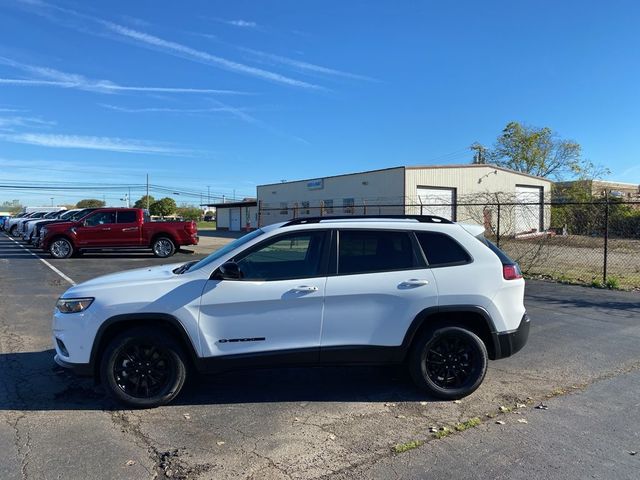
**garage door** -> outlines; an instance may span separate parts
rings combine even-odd
[[[515,220],[516,234],[542,230],[541,213],[542,187],[535,187],[518,185],[516,188],[516,193]]]
[[[241,209],[239,208],[232,208],[229,210],[230,214],[230,230],[233,231],[240,231],[241,227]]]
[[[443,217],[450,220],[454,220],[455,193],[455,189],[451,188],[417,187],[417,195],[420,203],[423,204],[419,207],[423,215],[435,215]]]

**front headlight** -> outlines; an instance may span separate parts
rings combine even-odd
[[[89,297],[87,298],[73,298],[65,299],[61,298],[57,300],[56,308],[62,313],[68,314],[71,313],[77,313],[85,311],[90,306],[94,299]]]

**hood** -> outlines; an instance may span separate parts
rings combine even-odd
[[[129,284],[133,284],[140,285],[141,283],[154,282],[165,280],[173,279],[177,276],[172,271],[186,262],[176,263],[130,270],[101,276],[77,285],[75,288],[113,286],[119,286]]]

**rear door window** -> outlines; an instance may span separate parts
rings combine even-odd
[[[415,232],[419,243],[430,267],[439,267],[461,265],[469,263],[473,260],[469,253],[455,240],[451,237],[441,232]]]
[[[339,234],[338,249],[338,275],[347,275],[380,272],[418,268],[411,238],[408,232],[376,230],[341,230]]]
[[[137,223],[137,212],[132,210],[128,210],[130,211],[118,211],[117,214],[117,223]]]

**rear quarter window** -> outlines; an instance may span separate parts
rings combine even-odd
[[[472,258],[468,252],[455,240],[451,237],[443,233],[437,232],[415,232],[419,243],[430,267],[438,267],[462,265],[472,262]]]

